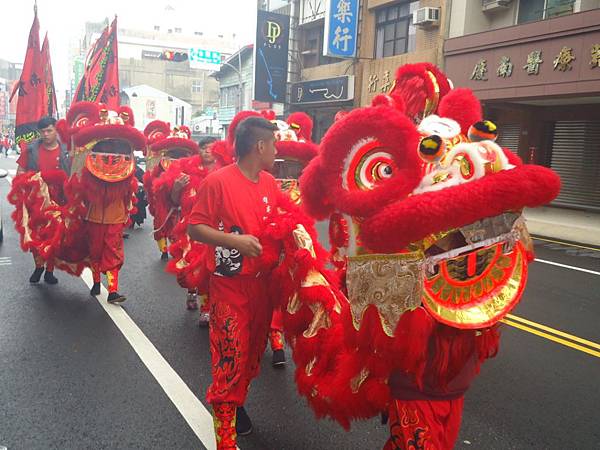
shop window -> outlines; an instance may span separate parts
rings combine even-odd
[[[308,68],[338,62],[340,61],[338,59],[329,57],[323,55],[324,30],[322,22],[319,26],[307,28],[303,28],[300,44],[300,53],[303,67]]]
[[[555,17],[574,13],[575,0],[520,0],[519,5],[517,19],[518,24],[547,19]]]
[[[226,87],[221,89],[221,93],[220,106],[223,107],[237,107],[239,104],[239,88],[236,84],[236,86],[232,86]]]
[[[203,88],[203,84],[201,80],[192,80],[192,82],[191,89],[192,93],[201,93]]]
[[[403,3],[388,7],[376,10],[376,30],[375,57],[380,58],[392,56],[414,51],[416,46],[416,28],[412,23],[412,15],[419,6],[419,1],[412,1]]]

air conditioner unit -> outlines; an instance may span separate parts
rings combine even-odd
[[[430,7],[424,7],[416,10],[413,14],[413,24],[420,26],[435,26],[439,25],[440,17],[440,8]]]
[[[199,133],[200,131],[201,133],[202,128],[200,124],[194,124],[193,127],[193,132]]]
[[[486,12],[491,11],[500,10],[508,8],[512,2],[512,0],[482,0],[482,11]]]

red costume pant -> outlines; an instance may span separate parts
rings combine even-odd
[[[273,313],[270,327],[269,338],[272,351],[283,350],[284,346],[283,327],[283,311],[279,308],[273,309]]]
[[[389,415],[390,437],[383,450],[451,450],[458,436],[462,415],[464,396],[454,400],[438,400],[434,401],[424,400],[394,400],[389,408]]]
[[[108,293],[117,292],[119,281],[118,272],[124,261],[124,249],[122,232],[125,224],[102,224],[87,222],[87,234],[89,245],[89,254],[94,282],[100,282],[100,273],[106,273],[108,282]]]
[[[211,309],[209,334],[212,363],[212,383],[207,392],[207,401],[213,405],[229,402],[239,406],[244,405],[250,381],[259,374],[260,359],[265,349],[272,313],[272,305],[267,293],[267,277],[244,276],[224,277],[211,275],[209,288]]]
[[[123,224],[103,224],[87,222],[87,234],[89,245],[89,254],[94,270],[101,272],[105,272],[120,269],[124,261],[124,249],[122,233],[124,226]]]

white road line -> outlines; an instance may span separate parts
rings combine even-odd
[[[583,272],[588,273],[595,275],[599,275],[600,277],[600,272],[595,271],[587,269],[571,266],[563,264],[536,258],[535,261],[538,262],[542,263],[556,266],[569,269]]]
[[[130,317],[122,307],[107,303],[107,290],[102,285],[102,291],[97,300],[122,333],[142,361],[151,373],[205,447],[209,450],[216,449],[212,417],[210,413],[184,382]],[[91,289],[93,282],[91,271],[87,268],[80,276]]]

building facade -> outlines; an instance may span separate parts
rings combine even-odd
[[[563,0],[471,2],[466,0],[453,0],[452,5],[449,39],[444,43],[445,70],[456,86],[470,87],[482,101],[486,117],[499,125],[499,143],[516,152],[527,162],[533,162],[551,167],[561,176],[562,188],[555,205],[600,211],[600,1],[573,1]]]
[[[315,124],[313,139],[319,140],[332,123],[337,111],[368,105],[376,94],[389,92],[393,85],[395,70],[406,63],[427,62],[441,65],[443,61],[443,41],[448,32],[447,8],[448,2],[444,0],[401,1],[393,0],[364,0],[360,2],[358,11],[357,54],[355,58],[341,59],[323,55],[324,42],[327,38],[325,34],[326,8],[327,1],[303,0],[294,0],[295,6],[292,10],[297,14],[298,29],[296,33],[300,71],[300,84],[292,87],[290,103],[293,110],[305,111],[313,117]],[[328,89],[339,93],[345,88],[349,96],[338,99],[333,96],[327,99],[305,103],[297,100],[299,91]],[[414,25],[414,16],[428,14],[425,18],[434,18]],[[330,1],[331,7],[336,8],[339,2]]]
[[[166,33],[159,31],[147,31],[119,29],[119,74],[121,89],[142,84],[148,85],[177,97],[193,106],[194,113],[200,113],[208,109],[213,109],[218,106],[219,88],[214,78],[209,77],[211,69],[193,67],[190,58],[190,49],[199,49],[219,53],[224,59],[232,53],[233,41],[217,37],[213,38],[202,35],[187,35],[178,32]]]
[[[219,83],[219,98],[218,118],[222,134],[225,135],[230,124],[236,113],[242,110],[253,110],[257,111],[270,110],[274,111],[277,116],[282,116],[283,112],[283,104],[254,101],[254,45],[248,45],[243,47],[224,61],[220,69],[210,75]]]
[[[219,91],[217,82],[208,76],[222,60],[230,56],[235,51],[234,39],[235,35],[209,34],[189,26],[185,27],[179,24],[181,17],[176,10],[168,6],[147,28],[141,29],[118,28],[119,78],[121,90],[135,86],[146,85],[166,93],[192,105],[193,115],[200,115],[205,111],[211,112],[218,107]],[[104,28],[108,24],[108,20],[98,23],[86,23],[85,32],[82,38],[72,44],[71,53],[72,71],[71,96],[82,76],[87,53]],[[197,57],[201,51],[203,55],[217,55],[220,60],[203,63]]]
[[[219,70],[212,73],[211,78],[219,86],[219,101],[217,113],[221,132],[225,134],[235,114],[241,110],[247,110],[252,109],[253,87],[253,45],[246,45],[225,60]]]
[[[13,88],[20,78],[22,70],[22,64],[18,63],[14,63],[0,59],[0,132],[11,133],[14,131],[16,111],[16,107],[18,96],[14,97],[12,102],[9,101]]]

